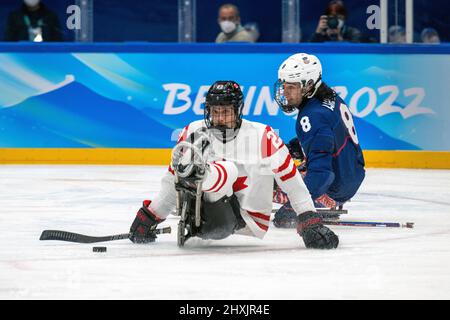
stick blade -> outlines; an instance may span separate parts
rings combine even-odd
[[[82,243],[92,243],[108,241],[112,241],[126,239],[130,239],[130,233],[126,233],[106,236],[90,236],[71,232],[58,230],[44,230],[40,236],[40,240],[55,240],[71,242]],[[156,234],[171,233],[171,226],[160,229],[156,229]]]
[[[74,242],[90,243],[93,241],[89,241],[89,237],[83,236],[82,235],[70,232],[57,230],[44,230],[41,235],[39,240],[57,240],[61,241]]]

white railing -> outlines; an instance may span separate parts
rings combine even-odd
[[[75,28],[75,41],[80,42],[93,42],[93,22],[94,16],[93,9],[94,3],[93,5],[94,0],[75,0],[75,5],[78,6],[80,15],[80,28]]]
[[[196,0],[178,0],[178,42],[196,42]]]
[[[300,5],[299,0],[282,0],[282,42],[287,43],[295,43],[300,42],[301,38],[300,17],[300,12],[299,7]]]

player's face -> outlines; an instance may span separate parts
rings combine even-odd
[[[284,96],[285,96],[287,100],[289,105],[295,105],[295,106],[299,105],[302,101],[302,88],[300,84],[298,83],[284,83]]]
[[[212,106],[211,109],[211,116],[212,122],[214,126],[224,126],[230,129],[234,129],[236,125],[235,111],[233,105],[225,105],[221,106]]]

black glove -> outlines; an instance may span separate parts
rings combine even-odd
[[[163,221],[155,216],[148,208],[151,201],[147,200],[144,200],[143,205],[138,211],[134,220],[130,228],[130,240],[134,243],[145,243],[154,242],[156,238],[156,233],[155,231],[158,224]]]
[[[320,216],[315,212],[309,211],[299,215],[298,220],[297,231],[304,241],[306,248],[323,249],[329,249],[338,248],[339,240],[336,234],[331,230],[327,227],[322,224],[322,220]]]
[[[280,228],[294,228],[298,225],[297,214],[290,204],[290,202],[287,202],[281,207],[277,210],[274,216],[273,222],[275,227]]]
[[[294,159],[299,160],[303,162],[305,157],[301,148],[298,138],[297,137],[292,139],[291,139],[287,145],[286,145],[289,151],[289,152]]]

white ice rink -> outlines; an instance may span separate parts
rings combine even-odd
[[[347,207],[349,213],[345,220],[364,221],[415,222],[415,229],[397,228],[331,227],[341,237],[338,250],[326,251],[307,250],[294,230],[282,230],[271,227],[264,241],[236,235],[221,241],[203,241],[194,239],[181,249],[176,246],[176,217],[169,218],[162,224],[172,226],[172,234],[159,236],[156,243],[145,245],[136,245],[127,240],[99,243],[109,249],[106,253],[92,253],[93,244],[81,244],[56,241],[38,241],[43,229],[60,229],[91,235],[104,235],[128,232],[131,223],[143,199],[151,199],[158,189],[160,177],[168,168],[145,166],[37,166],[1,165],[0,170],[0,299],[450,299],[450,170],[408,170],[368,169],[366,178],[359,193]]]

